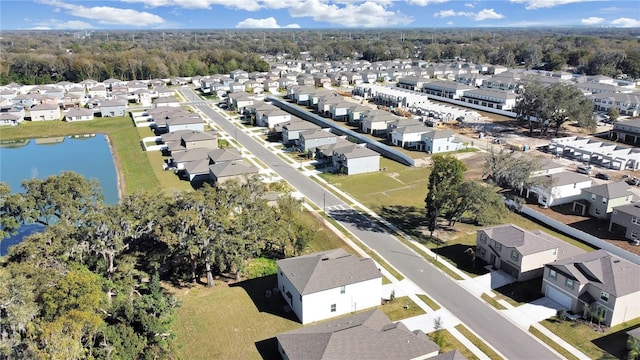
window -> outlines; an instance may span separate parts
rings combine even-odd
[[[594,213],[596,216],[600,215],[600,209],[596,208],[594,211]]]
[[[631,234],[630,235],[631,238],[634,239],[638,239],[638,231],[636,230],[632,230]]]
[[[594,194],[591,195],[591,200],[596,200],[596,195]]]
[[[331,304],[330,308],[331,312],[336,312],[336,304]]]
[[[557,278],[557,272],[555,270],[551,269],[550,268],[549,274],[549,278],[556,280]]]
[[[487,243],[486,242],[486,236],[485,234],[481,234],[480,237],[480,242],[483,244]]]
[[[486,249],[484,248],[479,248],[479,253],[482,257],[483,256],[486,254]]]
[[[565,282],[565,286],[571,289],[575,288],[574,287],[574,281],[571,279],[567,278]]]
[[[600,299],[604,301],[608,301],[609,297],[609,293],[605,292],[606,291],[601,291],[600,295]]]
[[[496,241],[495,246],[496,250],[499,252],[500,252],[502,248],[502,244],[501,243],[497,243]]]
[[[511,259],[512,259],[516,261],[519,259],[519,255],[517,251],[516,250],[512,250],[511,255]]]
[[[640,222],[638,218],[639,217],[633,216],[632,217],[631,222],[634,224],[640,224]]]
[[[607,198],[602,197],[604,198],[602,198],[602,202],[604,205],[607,201]]]
[[[345,294],[346,290],[346,286],[342,285],[344,286],[341,286],[340,290],[340,294]]]

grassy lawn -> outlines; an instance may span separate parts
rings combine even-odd
[[[497,301],[497,299],[490,296],[486,293],[483,293],[481,296],[482,299],[498,310],[506,310],[506,307],[505,307]]]
[[[548,345],[567,359],[572,360],[578,360],[579,358],[575,356],[564,348],[552,340],[542,333],[537,329],[532,326],[528,329],[532,334]]]
[[[440,332],[442,339],[441,353],[457,350],[465,357],[469,360],[476,360],[478,359],[473,353],[454,337],[451,333],[444,329],[443,328]],[[435,332],[432,332],[427,335],[431,340],[435,341]]]
[[[424,294],[417,294],[417,297],[433,310],[436,311],[440,309],[441,307],[431,299],[431,298]]]
[[[485,354],[491,359],[494,360],[503,359],[499,355],[478,338],[466,328],[462,323],[454,327],[464,336],[469,340]]]
[[[427,313],[407,296],[395,298],[393,301],[389,301],[380,306],[380,309],[388,316],[391,321],[396,321],[408,318],[419,315]]]
[[[542,321],[541,324],[588,356],[593,359],[605,359],[626,358],[627,355],[626,346],[627,337],[626,332],[632,329],[640,326],[640,318],[619,325],[603,332],[597,330],[597,325],[591,326],[588,322],[580,321],[559,321],[556,319],[553,318]]]

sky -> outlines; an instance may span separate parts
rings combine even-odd
[[[190,29],[279,28],[323,29],[338,28],[454,28],[493,27],[554,27],[563,26],[640,28],[640,0],[632,0],[393,0],[109,0],[0,0],[0,30],[117,30]]]

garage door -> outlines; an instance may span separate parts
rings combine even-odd
[[[570,297],[559,290],[549,285],[547,285],[545,293],[547,297],[556,302],[562,306],[566,309],[571,309],[571,302],[572,304],[571,297]]]

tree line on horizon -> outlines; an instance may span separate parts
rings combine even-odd
[[[0,359],[175,359],[175,336],[171,330],[174,312],[179,303],[161,284],[161,280],[179,286],[198,282],[214,287],[214,277],[220,275],[241,280],[253,259],[267,259],[271,261],[301,253],[316,233],[300,220],[301,203],[286,195],[280,197],[274,207],[263,196],[267,188],[260,181],[230,182],[220,186],[206,186],[196,191],[181,193],[171,197],[156,193],[142,192],[126,196],[114,205],[104,204],[98,182],[72,172],[64,172],[59,175],[22,181],[24,192],[14,193],[6,183],[0,183],[0,241],[26,223],[44,225],[42,231],[26,237],[18,244],[11,247],[7,256],[0,259]]]
[[[543,29],[416,29],[406,30],[390,29],[368,30],[224,30],[180,31],[176,30],[156,31],[108,31],[74,32],[65,31],[22,31],[4,32],[0,44],[3,54],[0,64],[0,83],[44,84],[62,81],[78,82],[86,79],[103,80],[114,77],[124,80],[135,80],[228,73],[236,68],[248,71],[267,71],[271,68],[265,59],[276,57],[301,60],[332,61],[363,59],[371,62],[398,59],[411,59],[438,62],[455,59],[476,63],[484,63],[532,69],[557,70],[568,68],[577,73],[589,75],[626,76],[633,79],[640,78],[640,40],[631,29]]]

